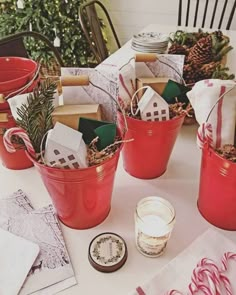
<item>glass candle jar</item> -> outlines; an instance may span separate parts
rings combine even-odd
[[[160,197],[151,196],[143,199],[139,201],[136,207],[135,216],[135,237],[137,249],[144,255],[150,257],[157,257],[161,255],[164,251],[171,234],[175,221],[175,211],[172,205],[166,200]]]

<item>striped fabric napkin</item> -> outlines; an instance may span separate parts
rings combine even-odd
[[[149,281],[136,287],[136,290],[132,291],[130,295],[181,295],[200,294],[213,295],[236,294],[236,282],[235,278],[236,274],[236,245],[231,241],[217,231],[209,229],[200,236],[188,247],[180,254],[165,266]]]
[[[199,146],[202,147],[206,139],[212,148],[218,148],[226,144],[234,144],[235,127],[236,119],[236,82],[231,80],[208,79],[200,81],[195,84],[191,91],[188,92],[187,95],[195,112],[195,116],[197,121],[200,125],[198,132],[198,136],[197,141]]]

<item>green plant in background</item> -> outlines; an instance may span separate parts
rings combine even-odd
[[[31,30],[34,31],[39,32],[44,35],[53,43],[57,45],[66,66],[87,66],[92,60],[92,54],[81,29],[78,17],[78,12],[79,6],[86,0],[13,0],[0,0],[0,38],[18,32]],[[31,38],[27,38],[25,44],[28,52],[32,59],[37,60],[42,59],[44,64],[49,64],[53,55],[49,48],[40,41],[36,42]]]

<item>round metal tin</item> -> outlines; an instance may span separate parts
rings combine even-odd
[[[106,232],[98,235],[92,240],[89,246],[88,257],[90,264],[97,270],[103,272],[113,272],[117,270],[123,266],[127,259],[128,253],[126,244],[123,238],[116,234],[110,232]]]

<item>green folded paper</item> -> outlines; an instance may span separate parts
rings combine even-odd
[[[99,151],[103,149],[114,142],[116,134],[116,125],[117,124],[108,122],[85,118],[81,117],[79,120],[79,130],[83,135],[83,139],[86,144],[90,144],[93,139],[98,136],[100,138],[99,139],[96,145]]]
[[[178,100],[178,102],[181,102],[186,104],[186,106],[189,102],[189,100],[186,94],[187,92],[191,90],[190,88],[185,86],[185,85],[178,83],[170,79],[169,79],[165,87],[161,96],[165,99],[167,103],[171,104],[176,103],[176,97]]]

